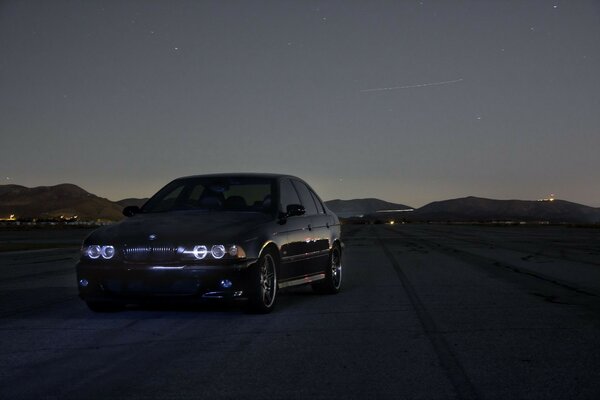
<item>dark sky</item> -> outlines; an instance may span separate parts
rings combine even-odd
[[[250,171],[291,173],[307,180],[325,199],[375,197],[419,207],[431,201],[470,195],[497,198],[538,199],[554,192],[560,198],[600,207],[600,1],[334,1],[42,1],[0,1],[0,172],[3,182],[32,186],[69,182],[111,199],[148,196],[175,177],[212,172]]]

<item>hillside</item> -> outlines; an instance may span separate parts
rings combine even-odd
[[[337,199],[324,202],[330,210],[331,209],[339,217],[350,217],[376,213],[377,212],[383,210],[398,210],[411,209],[411,207],[401,204],[393,203],[374,198],[363,199],[341,200]]]
[[[562,200],[546,201],[506,200],[498,200],[474,197],[467,197],[455,199],[433,202],[421,207],[410,215],[410,220],[455,221],[482,221],[505,220],[562,222],[585,223],[595,223],[600,222],[600,209]]]
[[[70,217],[77,215],[78,220],[119,220],[123,217],[121,213],[121,206],[107,199],[96,196],[73,184],[60,184],[60,185],[29,188],[17,185],[0,185],[0,217],[6,217],[13,214],[22,219],[27,218],[57,218],[61,216]]]

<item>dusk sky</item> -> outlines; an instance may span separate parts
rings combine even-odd
[[[308,181],[324,199],[375,197],[412,206],[468,195],[504,199],[536,199],[555,193],[555,197],[600,207],[600,1],[591,1],[233,1],[24,1],[0,1],[0,183],[32,186],[74,183],[97,195],[113,199],[150,196],[170,180],[180,176],[217,172],[276,172],[297,175]]]

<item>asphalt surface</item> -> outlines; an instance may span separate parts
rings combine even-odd
[[[307,399],[455,399],[600,399],[600,230],[559,227],[486,227],[426,225],[345,226],[344,278],[343,291],[337,295],[314,295],[307,286],[281,293],[275,312],[269,315],[249,315],[238,306],[131,308],[119,313],[93,314],[77,296],[74,272],[78,249],[64,249],[0,253],[0,398],[5,399],[169,399],[245,399],[256,398]]]

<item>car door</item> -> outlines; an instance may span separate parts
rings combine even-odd
[[[313,190],[309,188],[310,192],[317,207],[317,214],[314,215],[311,220],[311,226],[313,233],[313,240],[315,244],[315,251],[319,252],[315,255],[316,271],[324,271],[328,264],[329,256],[329,250],[331,246],[331,238],[332,234],[331,229],[332,220],[331,216],[326,214],[325,207],[320,199]]]
[[[308,229],[305,233],[306,250],[307,250],[305,260],[302,265],[303,274],[311,274],[324,271],[323,261],[323,257],[326,256],[324,249],[328,248],[327,244],[324,244],[322,238],[327,236],[324,231],[326,223],[322,216],[319,212],[317,205],[309,187],[305,183],[298,180],[292,180],[293,184],[297,191],[303,206],[305,207],[306,212],[305,216],[308,223]],[[320,211],[324,214],[324,209]]]
[[[280,234],[285,235],[286,239],[281,247],[281,258],[280,281],[283,281],[302,276],[305,274],[304,262],[310,250],[310,232],[311,216],[304,215],[287,217],[281,227]],[[286,178],[281,178],[279,186],[280,211],[284,212],[289,204],[302,204],[298,193],[290,179]]]

